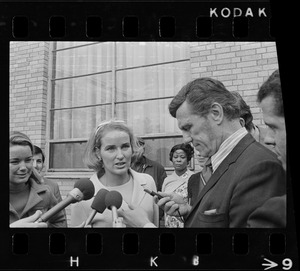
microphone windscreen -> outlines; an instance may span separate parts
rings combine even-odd
[[[99,213],[103,213],[106,208],[105,199],[106,195],[109,191],[105,189],[100,189],[97,193],[91,205],[91,208],[95,210]]]
[[[74,188],[78,188],[83,194],[83,198],[84,200],[88,200],[92,198],[94,196],[95,190],[93,183],[89,179],[85,178],[86,179],[80,179],[74,184]]]
[[[117,191],[111,191],[109,192],[108,192],[105,198],[105,203],[107,208],[110,209],[111,209],[112,206],[115,206],[118,210],[122,204],[122,195]]]

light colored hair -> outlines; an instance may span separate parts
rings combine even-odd
[[[115,130],[124,132],[129,135],[132,152],[133,154],[138,147],[137,146],[136,139],[131,130],[125,123],[124,121],[111,119],[113,120],[101,122],[96,129],[92,132],[86,147],[83,159],[83,161],[88,168],[92,169],[97,172],[103,170],[103,164],[101,160],[97,156],[97,148],[100,149],[102,144],[101,140],[106,133],[110,131],[114,131]]]
[[[21,146],[29,146],[31,150],[32,156],[34,148],[32,143],[28,136],[23,133],[16,131],[10,133],[9,143],[11,147],[12,146],[18,145]],[[41,177],[34,167],[32,167],[32,172],[29,178],[31,178],[35,181],[40,184],[43,182]]]

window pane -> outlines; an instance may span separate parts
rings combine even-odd
[[[53,75],[56,78],[61,78],[74,76],[94,73],[98,72],[102,72],[111,70],[112,64],[112,43],[99,43],[88,46],[84,46],[66,50],[58,51],[55,52],[56,55],[55,60],[56,69]],[[60,44],[60,42],[57,43]]]
[[[145,139],[145,156],[152,160],[156,161],[160,163],[165,167],[168,167],[173,168],[173,164],[172,163],[169,159],[169,154],[171,149],[174,145],[183,143],[183,138],[181,137],[176,137],[174,138],[163,138]]]
[[[157,135],[161,134],[165,135],[172,134],[181,134],[181,133],[177,125],[177,121],[169,114],[168,107],[171,99],[164,99],[160,100],[146,101],[140,102],[124,103],[116,105],[116,114],[117,118],[125,120],[128,125],[132,128],[135,135],[149,135],[153,134]]]
[[[174,96],[186,83],[190,81],[190,64],[188,60],[184,62],[177,62],[170,64],[160,65],[143,68],[139,68],[121,71],[117,72],[117,82],[116,101],[127,101],[161,97]]]
[[[64,139],[85,138],[89,138],[90,134],[96,127],[100,122],[111,118],[111,104],[106,106],[99,106],[87,108],[78,108],[70,110],[62,110],[52,111],[51,117],[53,125],[51,132],[51,139]]]
[[[186,59],[190,59],[189,50],[189,42],[122,42],[118,43],[117,44],[116,54],[117,58],[117,69],[124,68],[140,66],[160,63],[179,60]]]
[[[112,75],[113,74],[109,73],[95,75],[61,80],[54,81],[52,86],[54,90],[52,98],[52,108],[60,108],[80,106],[87,105],[99,104],[104,103],[112,103]]]
[[[78,142],[74,143],[60,143],[50,144],[50,168],[65,169],[70,168],[88,168],[84,165],[83,161],[83,157],[86,145],[86,142]]]

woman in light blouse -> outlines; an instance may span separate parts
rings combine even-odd
[[[100,189],[104,189],[118,191],[122,196],[123,200],[120,209],[127,210],[134,206],[139,206],[146,211],[148,219],[158,227],[158,207],[155,203],[153,197],[144,191],[145,187],[156,192],[156,186],[154,180],[150,175],[136,172],[130,168],[132,154],[136,146],[136,141],[131,131],[123,121],[115,120],[111,120],[100,123],[91,136],[88,142],[84,158],[85,164],[96,172],[89,178],[93,182],[95,189],[95,196]],[[80,226],[90,215],[92,211],[91,205],[94,199],[94,198],[71,205],[71,226]],[[112,213],[109,209],[105,209],[103,213],[97,213],[91,224],[92,227],[113,227]],[[129,227],[125,223],[123,227]]]

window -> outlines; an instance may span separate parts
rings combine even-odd
[[[189,43],[178,42],[55,42],[53,48],[53,65],[51,85],[50,126],[49,134],[50,152],[49,170],[87,170],[82,161],[85,146],[90,134],[99,122],[112,118],[123,119],[131,128],[136,136],[142,136],[146,142],[146,155],[151,159],[156,160],[167,167],[171,165],[168,159],[169,151],[172,146],[182,141],[181,133],[177,126],[177,121],[171,117],[168,111],[168,105],[173,97],[183,85],[190,81],[190,50]]]

